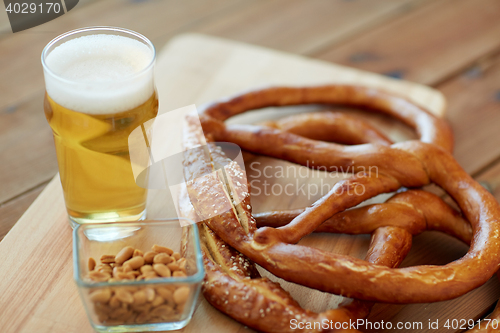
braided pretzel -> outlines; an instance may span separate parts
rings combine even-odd
[[[399,117],[403,120],[409,124],[414,126],[420,134],[421,138],[425,140],[427,139],[432,142],[434,140],[441,144],[444,147],[451,148],[451,139],[450,135],[443,134],[444,131],[446,134],[447,127],[441,123],[437,120],[432,118],[429,114],[426,115],[425,111],[419,109],[410,105],[403,113],[406,115]],[[241,233],[241,225],[239,224],[237,225],[233,223],[227,223],[223,226],[221,222],[223,223],[224,219],[220,220],[215,218],[207,220],[207,224],[219,234],[223,238],[227,241],[232,245],[240,250],[249,250],[250,256],[253,260],[252,256],[257,257],[252,251],[252,247],[259,246],[261,245],[256,242],[252,243],[251,238],[247,236],[255,233],[259,233],[258,231],[256,232],[251,219],[247,223],[245,229],[245,223],[242,228],[248,232],[248,234]],[[316,99],[312,98],[306,98],[306,102],[311,103],[328,101],[332,102],[339,101],[349,104],[353,104],[360,103],[366,106],[383,106],[387,109],[381,111],[391,114],[394,110],[390,108],[395,106],[394,105],[404,105],[409,103],[400,99],[398,102],[397,98],[392,98],[393,106],[389,105],[383,105],[375,99],[371,100],[365,96],[360,96],[358,90],[358,94],[356,98],[357,102],[346,100],[345,96],[346,94],[333,95],[333,97],[336,96],[337,100],[335,98],[328,99],[320,94],[314,95]],[[375,193],[381,188],[387,190],[389,190],[395,187],[398,188],[394,184],[398,181],[402,184],[410,184],[414,182],[413,180],[406,180],[400,181],[397,177],[406,174],[400,170],[395,171],[396,178],[391,173],[391,175],[384,176],[383,181],[377,183],[376,181],[371,180],[364,182],[367,184],[373,184],[378,185],[378,189],[370,193]],[[213,138],[218,138],[229,133],[234,136],[234,129],[225,128],[216,122],[214,122],[214,119],[204,119],[203,124],[206,132],[206,127],[212,127],[213,131],[209,132],[209,135],[213,136]],[[220,113],[222,109],[222,114],[226,113],[227,114],[231,112],[236,113],[244,111],[246,109],[239,106],[239,112],[237,103],[233,100],[226,105],[221,108],[213,108],[210,110],[218,110]],[[291,104],[296,102],[293,98],[290,103],[290,99],[276,99],[270,102],[269,99],[269,91],[266,91],[262,94],[267,97],[263,104],[261,102],[260,106],[263,106],[269,103],[268,105],[285,104],[289,103]],[[401,146],[416,155],[423,160],[422,155],[425,157],[425,152],[421,153],[424,148],[422,148],[417,145],[410,145],[409,148],[403,145],[396,145],[396,147]],[[359,88],[347,87],[327,87],[318,89],[324,92],[329,89],[334,91],[337,89],[343,90],[342,89],[349,91],[351,89],[359,90]],[[271,135],[267,135],[266,138],[273,138],[272,142],[279,141],[281,133],[271,131]],[[255,139],[259,137],[262,130],[261,129],[255,130],[255,128],[252,128],[253,132],[250,131],[250,134],[254,134],[251,139]],[[455,231],[454,231],[456,235],[462,235],[462,239],[464,239],[464,230],[467,229],[463,227],[464,224],[462,223],[462,227]],[[203,205],[202,201],[198,200],[197,204],[194,206],[198,206],[198,211],[203,217],[203,212],[201,208]],[[238,171],[234,167],[233,174],[228,178],[241,179],[237,177],[241,172],[238,175]],[[195,181],[190,187],[195,190],[194,196],[196,196],[197,185]],[[473,186],[474,191],[477,192],[483,196],[484,195],[477,186]],[[445,186],[450,185],[444,180],[437,179],[437,181]],[[460,173],[460,168],[455,167],[450,169],[455,172]],[[228,232],[224,232],[221,227],[217,228],[218,225],[230,229]],[[423,176],[423,182],[421,179],[417,182],[424,183],[428,182],[427,178]],[[495,214],[498,208],[492,205],[494,207],[486,207],[491,209]],[[476,221],[476,225],[482,226],[482,224],[486,224],[482,221]],[[434,180],[436,177],[431,171],[430,178]],[[426,121],[432,125],[426,129],[425,125]],[[451,187],[452,196],[456,191],[461,192]],[[384,227],[377,230],[388,228],[400,229],[402,228],[388,227]],[[243,98],[238,98],[239,102],[243,102],[246,100]],[[367,149],[371,154],[370,147],[364,147],[365,152]],[[442,150],[436,150],[440,153],[447,157]],[[355,167],[358,167],[364,163],[357,164],[353,162]],[[244,148],[248,149],[251,145],[247,143]],[[352,200],[347,200],[347,205],[352,204]],[[458,195],[458,199],[462,199],[462,205],[465,200]],[[234,246],[240,243],[247,246]],[[303,96],[308,96],[307,90],[306,93],[302,93]],[[299,142],[299,139],[291,137],[296,140],[293,142]],[[491,198],[485,198],[486,201],[491,201]],[[320,148],[326,148],[319,143]],[[231,236],[236,236],[235,238],[231,240]],[[400,165],[406,165],[399,161]],[[385,183],[381,187],[379,183]],[[289,90],[289,88],[284,88],[285,91]],[[232,111],[228,112],[227,109],[232,109]],[[370,103],[366,101],[376,102],[370,104]],[[419,112],[425,115],[418,115]],[[373,90],[369,92],[373,95]],[[406,157],[411,156],[410,154],[407,154]],[[237,219],[236,217],[236,222],[241,222]],[[248,243],[253,244],[248,247]],[[430,128],[435,131],[427,130]],[[424,170],[428,173],[429,173],[429,170]],[[254,149],[253,149],[253,151],[260,152]],[[271,246],[276,247],[276,245],[274,244]],[[329,201],[327,197],[325,201]],[[275,254],[271,252],[271,255],[275,255]],[[301,95],[301,94],[295,92],[296,94]],[[474,213],[469,215],[474,216]],[[385,167],[384,171],[388,169]],[[363,179],[362,178],[358,176],[359,179]],[[282,229],[287,227],[285,225]],[[220,106],[225,104],[219,104]],[[227,107],[228,104],[231,107]],[[217,182],[216,178],[214,182]],[[229,215],[224,217],[230,217]],[[295,223],[292,221],[292,225]],[[481,247],[479,252],[481,253]],[[245,142],[244,138],[242,141]],[[249,132],[247,128],[247,133]],[[347,151],[347,156],[349,153]],[[283,89],[280,91],[283,92]],[[349,292],[346,292],[347,295]],[[264,132],[266,131],[264,128]],[[396,182],[394,178],[397,180]],[[299,217],[301,216],[299,213]],[[232,216],[233,218],[236,216]],[[272,154],[266,153],[272,155]]]

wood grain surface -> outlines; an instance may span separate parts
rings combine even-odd
[[[499,66],[500,60],[499,6],[497,0],[411,0],[407,1],[381,0],[313,0],[309,1],[251,0],[187,0],[181,1],[159,0],[80,0],[78,6],[68,14],[41,26],[16,34],[11,34],[5,11],[0,14],[0,241],[57,171],[51,134],[42,112],[43,81],[39,56],[44,45],[52,38],[71,29],[92,25],[115,25],[139,31],[152,39],[157,46],[161,46],[181,32],[201,32],[323,59],[362,69],[431,85],[443,92],[448,102],[447,118],[452,124],[456,139],[455,157],[471,174],[484,182],[500,201],[500,154],[498,150],[500,102]],[[405,128],[374,117],[373,122],[392,132],[395,137],[407,137],[412,134]],[[54,324],[56,330],[72,332],[62,324]],[[0,302],[0,313],[9,305]],[[383,308],[384,316],[390,316],[390,310]],[[397,307],[391,307],[392,311],[398,314]],[[377,316],[378,306],[371,316]],[[44,322],[44,318],[38,317],[37,321]],[[169,213],[166,206],[162,214]],[[5,317],[0,316],[1,326]],[[416,237],[415,242],[425,236]]]
[[[157,64],[157,83],[161,113],[194,102],[199,104],[239,92],[246,87],[276,84],[298,85],[331,82],[351,82],[384,87],[426,105],[437,114],[442,114],[444,106],[441,94],[426,87],[279,52],[199,35],[186,35],[175,39],[160,52]],[[71,232],[65,212],[59,179],[56,176],[0,244],[0,252],[6,260],[0,262],[0,271],[6,272],[0,283],[0,305],[5,311],[0,312],[0,322],[7,332],[90,332],[91,328],[83,311],[72,276]],[[499,283],[493,278],[486,285],[456,300],[431,304],[418,304],[405,306],[377,305],[369,318],[373,321],[386,320],[407,322],[414,321],[426,323],[430,320],[453,318],[477,318],[483,315],[500,296]],[[334,183],[338,178],[269,158],[257,157],[246,162],[250,180],[268,180],[273,184],[309,184]],[[467,250],[465,246],[446,236],[434,232],[415,237],[415,245],[404,265],[425,264],[443,264],[459,257]],[[190,325],[183,330],[186,332],[230,332],[249,331],[245,327],[216,311],[201,297],[196,312]],[[317,234],[306,238],[300,243],[362,258],[368,246],[369,236],[354,236]],[[273,280],[278,281],[305,307],[319,312],[334,306],[343,298],[294,285],[271,276]],[[257,211],[272,209],[302,207],[311,203],[321,195],[307,192],[303,195],[253,195],[252,203]],[[147,215],[151,218],[168,217],[174,214],[168,191],[155,190],[150,192]],[[278,111],[273,108],[236,118],[235,122],[252,122],[304,110],[301,106]],[[304,178],[294,176],[265,178],[257,171],[268,165],[292,168],[308,173]],[[395,140],[405,138],[409,132],[380,117],[370,117],[371,121],[383,126]],[[23,274],[27,267],[34,267],[30,274]],[[426,330],[411,330],[407,332],[421,332]],[[205,52],[195,52],[201,48]]]

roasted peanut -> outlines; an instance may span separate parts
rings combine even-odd
[[[148,302],[152,302],[154,299],[156,295],[155,290],[151,288],[145,288],[144,291],[146,295],[146,298]]]
[[[175,271],[172,275],[174,277],[185,277],[187,276],[186,273],[181,270],[177,270],[179,271]]]
[[[91,257],[90,256],[88,263],[88,268],[89,272],[94,270],[94,269],[96,265],[96,260]]]
[[[90,271],[88,277],[94,281],[100,282],[104,282],[108,280],[112,276],[108,273],[106,272]]]
[[[104,272],[111,274],[112,274],[112,267],[108,264],[100,264],[96,266],[95,271]]]
[[[119,252],[115,257],[115,262],[117,265],[121,265],[122,264],[126,261],[132,257],[134,250],[135,249],[131,246],[127,246],[120,250]]]
[[[98,302],[102,303],[106,303],[110,300],[111,296],[111,290],[108,288],[103,288],[105,289],[100,289],[96,290],[89,295],[90,300],[95,303]]]
[[[165,253],[169,255],[169,256],[173,254],[174,252],[173,250],[167,247],[162,246],[155,244],[154,246],[153,244],[152,250],[159,253]]]
[[[135,311],[140,312],[145,312],[149,311],[152,307],[152,304],[150,303],[145,303],[141,305],[139,305],[133,304],[132,307]]]
[[[115,276],[116,279],[119,280],[128,280],[132,278],[127,274],[129,273],[126,273],[118,272]]]
[[[141,305],[145,303],[146,303],[146,294],[144,290],[139,290],[141,291],[138,291],[133,294],[134,302],[135,305]]]
[[[110,308],[116,308],[120,307],[122,303],[120,301],[116,296],[115,294],[114,297],[113,295],[109,301],[109,304]]]
[[[96,316],[101,323],[108,325],[152,323],[173,320],[181,315],[190,294],[190,288],[186,286],[179,287],[173,283],[154,288],[149,287],[143,288],[132,286],[113,286],[109,288],[90,289],[89,298],[93,303]],[[145,280],[165,278],[170,276],[179,277],[185,277],[187,261],[172,249],[155,244],[150,251],[145,253],[130,246],[124,247],[116,256],[110,255],[102,255],[100,259],[101,264],[97,264],[93,258],[89,258],[88,265],[89,272],[88,277],[92,280],[98,282],[111,282],[123,280]]]
[[[140,312],[136,319],[136,323],[141,324],[148,322],[149,322],[150,318],[150,314],[146,312]]]
[[[171,276],[171,272],[169,268],[163,264],[154,264],[153,267],[154,270],[159,276],[164,277],[169,277]]]
[[[117,319],[125,316],[128,314],[128,310],[123,308],[118,308],[114,310],[109,314],[109,317],[113,319]]]
[[[175,260],[168,255],[169,254],[164,253],[160,253],[155,256],[153,261],[155,264],[159,263],[164,264],[168,264],[174,261]]]
[[[123,263],[124,268],[125,270],[128,265],[133,270],[139,269],[142,266],[144,265],[144,258],[141,256],[137,256],[128,260]]]
[[[122,267],[118,267],[117,266],[113,267],[113,276],[117,276],[118,273],[122,273],[123,272],[123,268]]]
[[[156,295],[156,296],[152,302],[151,303],[152,306],[155,307],[156,307],[164,303],[164,298],[158,295]]]
[[[150,265],[145,265],[141,267],[140,266],[140,271],[143,275],[144,274],[147,272],[153,271],[153,267]]]
[[[175,262],[167,264],[167,266],[172,272],[178,270],[179,270],[179,265]]]
[[[115,263],[115,256],[113,255],[102,255],[100,259],[101,263],[107,263],[105,264]]]
[[[165,287],[160,287],[156,289],[157,293],[169,304],[173,306],[175,302],[173,296],[173,292],[169,289]]]
[[[115,291],[116,298],[120,301],[124,303],[130,304],[134,302],[134,298],[132,294],[129,292],[121,288],[120,288]]]
[[[146,252],[143,257],[144,257],[145,263],[149,264],[153,263],[154,257],[159,253],[152,251],[148,251],[150,252]]]
[[[154,317],[161,317],[172,314],[174,312],[172,307],[168,305],[160,305],[152,310],[151,312],[150,310],[150,315]]]
[[[176,304],[184,304],[187,300],[189,296],[190,291],[189,287],[185,286],[179,288],[173,293],[173,297]]]

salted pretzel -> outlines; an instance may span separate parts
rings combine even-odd
[[[251,216],[247,192],[237,183],[246,182],[244,174],[234,163],[226,171],[225,177],[213,176],[197,181],[195,172],[191,171],[187,189],[196,214],[203,218],[207,216],[206,225],[228,244],[280,277],[322,290],[360,298],[393,302],[424,302],[455,297],[485,282],[494,272],[498,263],[498,243],[495,239],[498,232],[498,207],[493,198],[467,175],[444,149],[451,150],[451,133],[445,123],[402,98],[369,88],[342,86],[328,86],[309,88],[276,88],[252,93],[206,108],[202,116],[202,123],[207,139],[234,142],[250,151],[286,159],[303,165],[312,156],[318,166],[334,167],[349,166],[359,169],[371,163],[381,170],[379,179],[373,179],[361,173],[333,188],[347,189],[357,184],[363,184],[368,189],[365,194],[355,198],[338,195],[333,191],[314,205],[292,218],[291,222],[275,229],[264,227],[258,230]],[[474,233],[471,249],[466,257],[454,263],[439,267],[429,266],[394,270],[355,259],[298,246],[293,244],[334,215],[379,193],[393,191],[402,186],[423,186],[432,180],[449,192],[471,222]],[[276,105],[291,105],[308,103],[336,103],[369,107],[396,117],[416,129],[422,141],[435,143],[443,148],[417,142],[398,144],[388,147],[378,144],[347,147],[308,139],[278,129],[240,125],[225,126],[222,121],[233,115],[255,108]],[[206,198],[216,192],[231,201],[238,195],[248,203],[235,205],[234,209],[215,217],[209,217]],[[449,231],[466,241],[467,225],[462,219],[458,228],[453,224]],[[380,226],[375,230],[390,229],[406,230],[397,226]],[[472,264],[480,272],[476,277],[466,266]],[[457,186],[456,181],[448,179],[447,173],[459,178],[462,186]],[[188,157],[187,169],[196,159],[196,153]],[[304,269],[314,271],[314,278],[302,273]],[[209,159],[199,165],[209,166],[213,162]],[[224,185],[234,190],[233,194],[226,190]],[[193,148],[194,139],[186,148]],[[388,286],[392,286],[397,290],[390,292]],[[469,186],[465,191],[463,184]]]
[[[260,276],[253,263],[224,242],[205,225],[201,224],[200,229],[201,241],[206,271],[206,280],[203,285],[203,292],[207,300],[215,307],[239,321],[261,331],[272,332],[322,331],[324,330],[292,329],[290,325],[291,320],[320,324],[325,320],[350,327],[350,323],[367,316],[373,304],[368,302],[353,300],[346,301],[336,309],[317,314],[302,308],[280,285]],[[359,119],[342,114],[326,113],[311,113],[307,120],[298,114],[294,119],[283,119],[277,122],[268,122],[266,126],[285,127],[289,131],[297,130],[304,131],[303,125],[310,126],[314,124],[316,129],[320,128],[325,130],[321,138],[331,141],[340,140],[349,144],[355,144],[373,141],[389,144],[390,140],[369,124]],[[397,267],[404,259],[410,248],[411,236],[407,231],[391,227],[375,229],[366,260],[376,264],[392,267]],[[198,218],[184,188],[180,197],[183,216],[196,220]],[[231,162],[220,155],[218,151],[211,146],[213,155],[209,158],[216,164],[226,164]],[[199,164],[190,164],[186,174],[191,175],[198,170]],[[353,329],[345,329],[344,332],[359,332]],[[310,135],[318,135],[318,131],[313,131]],[[338,131],[325,131],[330,128]],[[297,119],[301,125],[296,127]]]

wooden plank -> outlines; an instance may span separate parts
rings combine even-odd
[[[466,71],[455,79],[445,83],[439,87],[446,97],[448,102],[447,117],[452,126],[455,137],[455,157],[468,173],[474,174],[500,156],[500,147],[498,143],[500,139],[500,133],[498,129],[500,122],[500,57],[487,60],[484,66],[478,65]]]
[[[2,160],[0,176],[0,203],[27,191],[38,185],[51,179],[57,171],[57,164],[52,132],[46,121],[43,111],[43,93],[40,92],[33,98],[15,107],[5,109],[0,114],[0,131],[1,135],[0,148],[0,159]]]
[[[4,204],[0,205],[0,242],[4,237],[38,196],[45,187],[46,184],[43,184],[19,196]]]
[[[496,163],[476,177],[478,181],[482,181],[485,185],[492,193],[500,203],[500,161],[497,160]]]
[[[428,88],[320,62],[264,49],[196,35],[188,35],[174,39],[158,59],[157,74],[168,73],[168,75],[157,75],[162,112],[194,102],[199,104],[240,91],[245,87],[278,84],[302,85],[330,82],[357,82],[374,85],[379,85],[429,105],[435,111],[442,111],[443,106],[440,94]],[[71,274],[71,238],[64,207],[59,179],[55,178],[0,244],[0,254],[7,260],[0,261],[0,271],[6,272],[0,282],[0,308],[7,310],[0,312],[0,323],[6,331],[25,332],[91,332],[90,327],[84,314]],[[496,285],[487,285],[482,289],[476,290],[455,304],[458,308],[448,309],[445,304],[437,303],[431,307],[439,315],[450,315],[451,311],[469,317],[481,314],[500,293]],[[225,332],[246,331],[243,326],[216,311],[202,299],[191,323],[183,332],[197,332],[202,331]],[[331,236],[318,234],[304,239],[301,243],[362,257],[368,245],[368,237]],[[439,247],[427,246],[427,240],[415,248],[408,264],[413,260],[420,263],[430,259],[430,253],[444,253],[442,260],[450,260],[463,254],[464,246],[452,244],[444,237],[434,235],[433,243]],[[339,302],[339,297],[284,283],[285,288],[298,298],[300,303],[316,311],[324,310]],[[306,205],[316,197],[285,200],[282,196],[271,197],[266,200],[255,199],[252,204],[257,210],[266,209],[265,205],[288,207]],[[148,212],[151,218],[165,216],[170,212],[165,208],[169,197],[160,191],[152,191],[148,203]],[[397,319],[398,314],[408,321],[423,317],[427,312],[417,314],[403,307],[391,310],[387,315]],[[258,117],[275,117],[286,112],[269,109]],[[35,274],[23,274],[25,267],[36,267]],[[50,262],[52,269],[46,270],[40,262]],[[247,122],[249,118],[240,117],[237,121]],[[310,181],[319,181],[315,176]],[[195,52],[201,48],[205,52]]]
[[[298,0],[250,1],[222,0],[174,2],[170,1],[124,2],[120,0],[106,0],[75,10],[53,21],[27,31],[18,33],[0,42],[0,76],[12,78],[9,82],[0,82],[0,108],[10,105],[20,98],[25,99],[38,89],[43,88],[43,78],[40,64],[26,59],[36,59],[47,42],[54,37],[66,31],[83,26],[101,25],[104,20],[107,25],[124,27],[143,33],[155,43],[163,44],[174,35],[182,31],[199,31],[269,46],[299,53],[309,52],[316,48],[339,41],[397,14],[403,9],[413,8],[427,2],[429,0],[386,0],[374,2],[369,0],[353,1],[331,1],[317,0],[305,2]],[[210,15],[225,9],[224,15]],[[136,17],[147,17],[147,20],[137,20]],[[281,30],[280,26],[288,26]]]
[[[500,2],[493,0],[447,0],[439,1],[399,17],[393,21],[347,42],[314,55],[320,58],[337,63],[355,67],[361,69],[403,78],[412,81],[432,85],[439,82],[474,62],[478,57],[497,50],[500,46],[500,19]]]
[[[300,0],[281,0],[277,1],[261,1],[258,6],[253,4],[247,8],[237,8],[223,17],[212,17],[189,29],[189,31],[207,34],[268,47],[284,51],[301,54],[309,54],[327,46],[333,47],[341,41],[346,40],[359,33],[363,32],[404,12],[414,10],[430,2],[426,0],[387,0],[377,1],[365,0],[351,1],[335,0],[331,1],[317,0],[304,1]]]
[[[55,20],[34,28],[14,34],[0,41],[0,77],[9,79],[0,80],[0,109],[7,107],[15,107],[16,102],[30,98],[36,93],[42,90],[44,86],[42,68],[39,59],[43,48],[51,39],[64,32],[86,26],[104,25],[124,27],[142,33],[147,36],[154,42],[157,37],[176,30],[185,25],[191,24],[202,17],[207,16],[227,6],[236,5],[240,2],[236,0],[178,1],[135,1],[108,0],[104,1],[98,1],[82,8],[77,8]]]

